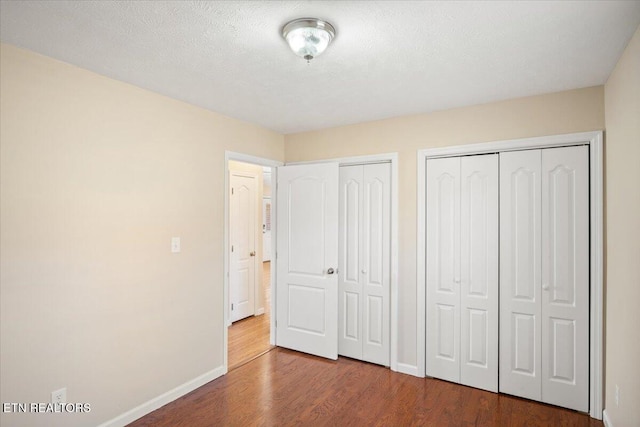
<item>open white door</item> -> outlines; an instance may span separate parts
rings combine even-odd
[[[232,172],[230,176],[230,216],[229,220],[230,230],[230,280],[229,284],[230,300],[230,318],[232,322],[254,315],[256,252],[256,184],[257,178],[241,172]]]
[[[338,330],[338,215],[338,163],[324,163],[323,164],[286,166],[278,168],[277,199],[278,203],[277,226],[277,284],[276,289],[277,317],[276,321],[277,345],[331,359],[337,359]]]

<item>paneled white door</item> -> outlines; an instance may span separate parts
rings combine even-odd
[[[499,248],[498,219],[498,154],[461,157],[461,252],[460,266],[461,348],[460,383],[470,386],[496,392],[498,388],[498,303],[499,299],[498,266]]]
[[[435,377],[497,392],[498,359],[498,161],[497,154],[427,160],[426,204],[427,222],[426,226],[427,260],[427,374]]]
[[[588,148],[583,146],[505,153],[500,154],[501,215],[500,312],[500,391],[582,411],[588,411],[589,389],[589,195]]]
[[[540,376],[541,372],[541,269],[541,193],[540,188],[541,150],[530,150],[526,151],[500,153],[500,379],[500,391],[535,400],[541,400]]]
[[[230,321],[234,322],[254,314],[256,247],[256,177],[243,174],[239,172],[230,172],[230,214],[229,218],[230,228],[230,276],[229,287],[230,309]]]
[[[460,383],[460,224],[460,158],[443,158],[441,159],[427,159],[426,164],[426,310],[427,325],[426,348],[426,375]]]
[[[542,358],[542,398],[544,402],[586,412],[589,408],[589,188],[588,146],[542,149],[542,257],[541,261],[542,275],[542,340],[541,344]]]
[[[340,240],[339,253],[339,335],[338,350],[339,354],[358,359],[388,366],[390,357],[389,328],[390,288],[390,164],[372,164],[340,167],[339,236]]]
[[[338,163],[325,163],[324,164],[284,166],[278,168],[277,198],[278,202],[277,233],[277,288],[276,292],[277,314],[277,345],[332,359],[337,359],[338,327],[338,287],[336,270],[338,266]]]

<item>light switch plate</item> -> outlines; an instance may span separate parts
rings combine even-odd
[[[180,253],[181,250],[180,245],[181,247],[180,237],[172,237],[171,242],[171,252],[174,253]]]

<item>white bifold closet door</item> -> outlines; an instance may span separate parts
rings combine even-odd
[[[588,411],[589,375],[589,195],[588,146],[570,147],[500,153],[500,391],[581,411]]]
[[[387,366],[389,365],[390,353],[389,315],[390,307],[390,163],[381,163],[340,167],[339,233],[339,246],[338,257],[339,261],[338,280],[339,299],[338,316],[339,329],[338,354]]]
[[[496,392],[498,388],[498,154],[426,160],[426,248],[427,310],[427,375]]]

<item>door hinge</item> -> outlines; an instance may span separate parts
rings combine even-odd
[[[234,247],[232,244],[231,248],[231,252],[234,252]]]
[[[232,196],[234,193],[234,189],[232,186],[231,191]]]
[[[232,312],[234,309],[234,305],[232,302],[231,307]]]

